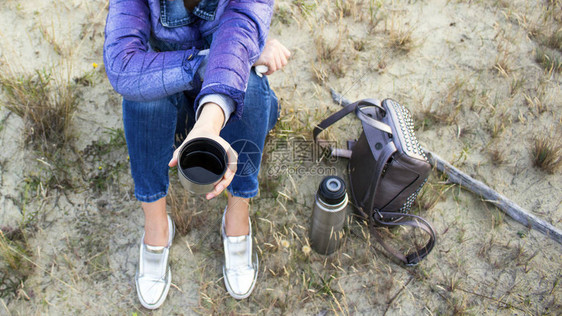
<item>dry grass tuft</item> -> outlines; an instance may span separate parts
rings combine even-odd
[[[361,15],[360,12],[360,8],[358,2],[361,2],[357,0],[336,0],[335,3],[336,9],[340,17],[357,17]]]
[[[512,72],[513,68],[512,63],[513,63],[513,59],[509,52],[505,46],[505,44],[500,44],[498,47],[498,53],[495,60],[494,69],[500,74],[506,77]]]
[[[326,68],[323,64],[316,65],[315,63],[312,63],[311,66],[312,73],[314,81],[319,84],[322,84],[327,81],[327,80],[329,76],[328,72]]]
[[[360,51],[365,51],[367,48],[367,42],[364,40],[355,40],[351,43],[353,43],[353,48],[357,51],[362,52]]]
[[[380,22],[386,19],[388,13],[384,10],[385,8],[383,5],[382,1],[369,1],[369,5],[368,10],[361,11],[368,15],[367,18],[369,26],[368,32],[370,33],[373,32]]]
[[[513,96],[517,94],[525,85],[526,81],[524,77],[519,77],[515,75],[513,75],[510,82],[510,95]]]
[[[486,128],[492,138],[498,138],[504,131],[508,122],[507,118],[505,114],[496,114],[498,115],[493,115],[489,117],[486,121]]]
[[[526,94],[523,94],[523,98],[524,97],[527,104],[530,109],[535,111],[537,114],[541,114],[547,111],[548,109],[548,105],[543,101],[544,97],[544,91],[543,94],[539,93],[535,96],[530,96]]]
[[[17,295],[27,277],[33,272],[33,266],[29,258],[31,254],[27,242],[24,232],[19,228],[2,227],[0,230],[0,298],[13,296]]]
[[[437,203],[443,199],[443,194],[447,191],[449,186],[437,183],[434,179],[430,178],[424,186],[418,195],[418,196],[414,202],[414,208],[418,210],[418,212],[431,210]]]
[[[272,24],[273,24],[277,21],[284,25],[290,26],[294,19],[294,13],[290,7],[286,5],[283,6],[276,3],[275,10],[276,8],[275,14],[274,12],[273,17]]]
[[[344,47],[344,44],[342,32],[340,33],[335,41],[329,41],[321,35],[315,38],[315,45],[318,56],[318,60],[321,66],[326,65],[328,69],[330,69],[333,74],[340,78],[345,76],[347,65],[346,61],[354,58],[354,56],[350,56],[349,50]],[[313,67],[313,72],[318,73],[314,69]],[[316,77],[320,77],[317,74]]]
[[[397,22],[398,18],[394,17],[389,21],[390,25],[385,28],[387,39],[387,47],[398,53],[406,54],[410,52],[413,48],[417,46],[417,42],[413,36],[414,26],[402,25]]]
[[[544,45],[552,49],[555,49],[559,51],[562,51],[562,29],[558,29],[558,30],[551,33],[551,34],[544,37],[543,40]]]
[[[560,58],[560,54],[557,52],[551,49],[539,47],[536,51],[535,59],[538,64],[546,71],[550,73],[553,72],[559,72],[562,68],[562,62]]]
[[[0,85],[5,94],[4,106],[24,120],[26,126],[25,131],[25,139],[27,143],[32,144],[38,150],[51,152],[53,148],[60,148],[72,138],[70,131],[72,117],[77,107],[77,94],[74,86],[67,82],[57,82],[50,72],[45,71],[37,71],[33,74],[27,74],[16,76],[7,76],[5,72],[0,73]]]
[[[490,158],[493,164],[497,166],[501,165],[507,162],[507,158],[504,151],[502,149],[496,148],[494,148],[489,151]]]
[[[412,29],[405,29],[399,28],[397,29],[391,29],[388,34],[388,46],[392,49],[401,53],[407,53],[411,51],[414,47],[415,43],[412,37]]]
[[[544,171],[550,174],[552,174],[558,170],[562,164],[562,145],[555,139],[547,136],[545,137],[538,137],[534,139],[534,145],[532,149],[533,162],[535,166]]]
[[[456,78],[454,82],[452,82],[440,93],[427,104],[422,105],[421,109],[413,114],[415,119],[417,128],[425,129],[438,124],[447,125],[457,123],[459,115],[462,110],[470,106],[475,102],[476,93],[474,88],[464,79]]]
[[[71,53],[71,48],[61,44],[57,37],[55,30],[54,32],[55,27],[52,21],[50,27],[48,27],[43,24],[39,25],[39,30],[43,37],[46,42],[50,44],[54,51],[59,55],[64,57],[68,57]]]
[[[52,70],[44,70],[33,73],[16,75],[7,71],[0,74],[0,86],[4,93],[2,104],[6,109],[22,118],[25,128],[23,132],[24,142],[35,150],[38,157],[40,172],[34,181],[39,181],[46,189],[72,187],[73,179],[71,172],[72,167],[70,161],[77,159],[70,157],[76,152],[71,143],[75,136],[72,132],[72,119],[78,106],[78,94],[75,84],[53,75]]]
[[[180,233],[181,236],[187,235],[190,231],[199,229],[205,225],[207,219],[206,212],[199,210],[197,206],[198,202],[196,197],[190,196],[181,189],[174,188],[174,186],[170,185],[167,201],[171,211],[170,213],[175,225],[176,231]]]

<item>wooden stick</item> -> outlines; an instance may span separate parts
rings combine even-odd
[[[484,198],[484,201],[489,202],[493,204],[516,221],[530,228],[535,229],[561,244],[562,244],[562,231],[545,221],[530,213],[513,202],[501,194],[495,191],[483,183],[469,176],[453,166],[434,153],[426,150],[429,161],[431,165],[441,172],[447,175],[450,182],[457,184],[478,195]]]
[[[535,229],[561,244],[562,244],[562,231],[545,221],[530,213],[513,202],[504,196],[495,191],[483,183],[474,179],[453,166],[434,153],[426,150],[429,161],[432,166],[448,176],[450,182],[457,184],[474,193],[484,198],[484,201],[489,202],[493,204],[516,221],[527,227]],[[342,95],[331,89],[332,98],[336,103],[345,106],[351,102],[346,99]]]

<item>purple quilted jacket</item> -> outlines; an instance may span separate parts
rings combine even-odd
[[[202,0],[193,11],[178,15],[178,11],[170,8],[181,4],[183,10],[183,0],[110,0],[109,9],[105,31],[104,60],[107,76],[114,89],[126,99],[136,101],[148,101],[162,98],[183,91],[200,90],[195,101],[196,108],[202,96],[219,93],[226,95],[234,100],[236,107],[235,115],[239,118],[242,112],[244,96],[251,66],[258,58],[264,46],[267,36],[273,8],[273,0]],[[204,81],[201,85],[197,70],[204,57],[196,54],[205,47],[205,39],[211,37],[212,42],[204,75]],[[149,45],[149,41],[169,44],[175,49],[170,51],[156,51]]]

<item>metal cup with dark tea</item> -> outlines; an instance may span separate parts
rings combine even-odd
[[[194,194],[204,194],[212,191],[214,187],[222,178],[227,169],[228,163],[227,153],[219,143],[209,138],[195,138],[186,143],[180,150],[178,157],[178,173],[181,183],[185,189]]]

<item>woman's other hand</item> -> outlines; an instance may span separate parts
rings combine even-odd
[[[192,139],[202,137],[211,139],[219,143],[226,150],[228,161],[228,167],[222,179],[217,183],[212,191],[206,194],[206,198],[209,200],[219,195],[231,182],[237,170],[237,162],[238,156],[235,150],[231,147],[229,143],[219,136],[224,119],[224,114],[220,106],[214,103],[206,103],[201,111],[201,113],[194,126],[182,144],[174,151],[172,159],[169,163],[169,167],[174,167],[177,165],[178,155],[181,148],[185,144]]]
[[[264,75],[270,75],[276,71],[281,69],[288,63],[288,59],[291,55],[290,51],[276,39],[272,39],[267,41],[265,45],[264,49],[258,60],[255,62],[254,66],[263,65],[267,66],[268,70]]]

